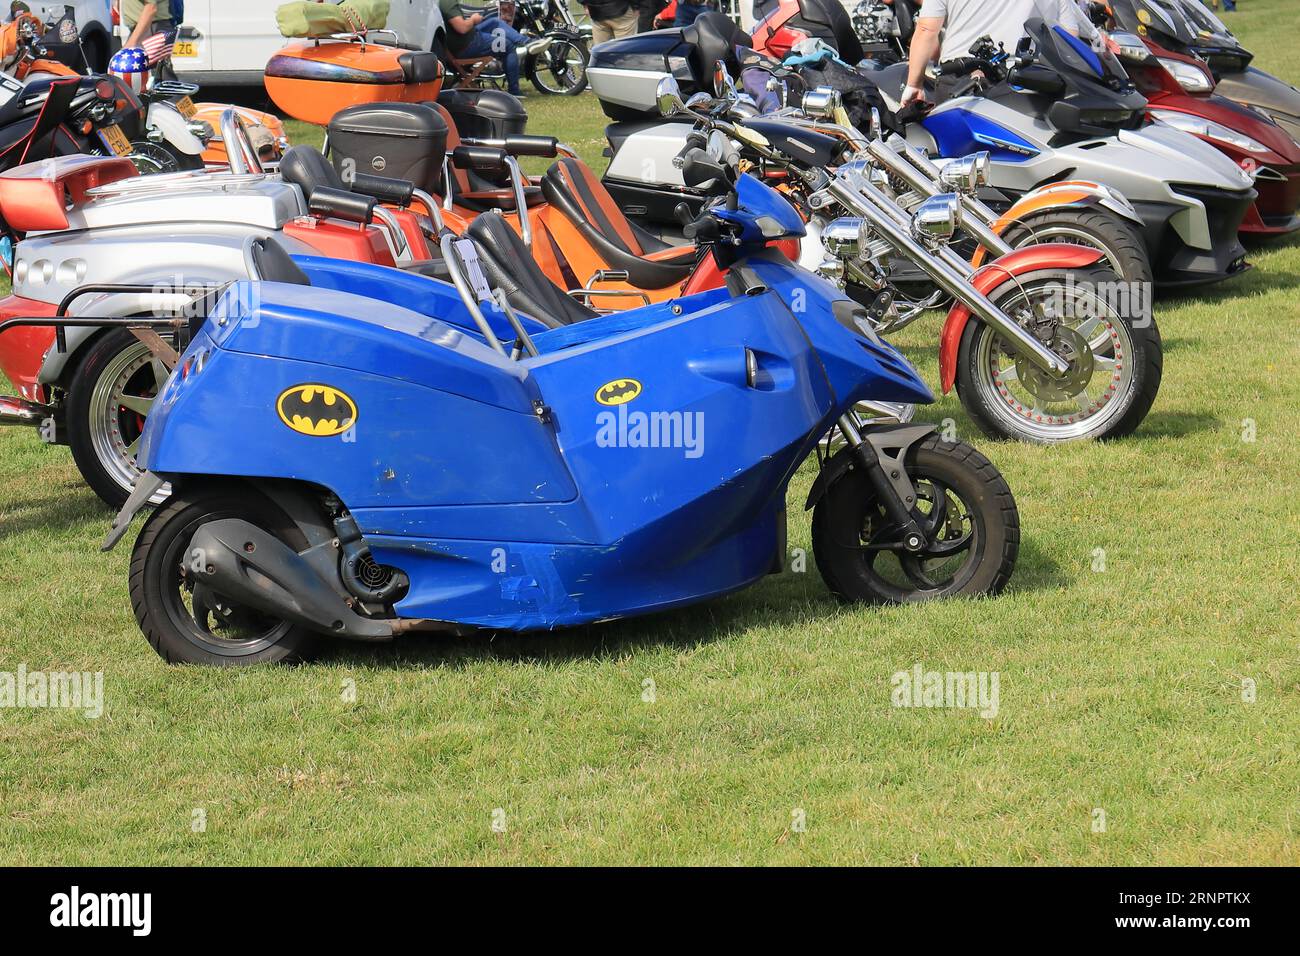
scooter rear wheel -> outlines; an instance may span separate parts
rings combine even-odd
[[[319,634],[237,605],[195,583],[190,567],[203,556],[191,553],[190,542],[201,524],[224,518],[242,518],[274,534],[297,551],[307,548],[307,542],[292,521],[270,502],[244,488],[197,488],[173,497],[147,520],[136,542],[130,566],[129,591],[137,622],[149,643],[166,662],[219,666],[296,662],[308,658],[321,641]]]
[[[1020,538],[1017,507],[1009,487],[994,465],[971,446],[931,436],[913,447],[906,458],[907,473],[916,490],[922,522],[938,543],[931,551],[917,555],[871,547],[870,543],[891,525],[867,476],[854,466],[829,488],[814,510],[812,535],[815,561],[826,585],[838,599],[877,604],[919,602],[959,596],[995,595],[1005,587],[1016,562]],[[853,455],[852,449],[844,449],[839,455]]]

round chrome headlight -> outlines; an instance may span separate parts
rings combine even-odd
[[[931,197],[922,202],[917,208],[912,218],[912,234],[917,240],[928,243],[936,243],[946,241],[953,236],[960,224],[961,216],[961,203],[956,195],[949,193]]]
[[[844,260],[856,258],[865,244],[866,223],[863,219],[856,217],[840,217],[827,224],[822,231],[822,243],[828,254],[838,259]]]
[[[990,155],[987,151],[982,151],[949,162],[940,170],[940,180],[943,186],[954,192],[972,193],[987,183]]]
[[[839,93],[834,89],[827,87],[817,87],[804,94],[801,105],[803,113],[813,118],[828,118],[839,105]]]

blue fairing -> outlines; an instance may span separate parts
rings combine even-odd
[[[932,394],[897,351],[842,326],[832,307],[844,298],[834,287],[773,253],[748,261],[768,290],[732,300],[723,289],[536,334],[539,356],[512,362],[451,323],[459,314],[448,286],[401,283],[421,311],[329,288],[241,283],[228,291],[168,382],[148,419],[140,458],[144,468],[173,480],[195,475],[287,479],[330,490],[355,517],[377,562],[405,570],[412,584],[397,609],[400,616],[506,629],[548,628],[653,611],[745,587],[769,571],[780,556],[788,481],[832,423],[858,400],[929,402]],[[355,408],[346,432],[309,435],[282,410],[283,399],[305,386],[331,389],[331,408]],[[317,269],[312,280],[330,275],[364,289],[377,273]]]
[[[939,109],[922,120],[922,125],[934,139],[939,156],[946,158],[961,157],[977,151],[988,151],[993,161],[1022,162],[1040,153],[1037,147],[1014,132],[976,113],[961,108]]]
[[[798,211],[780,194],[749,174],[742,174],[736,183],[737,208],[733,210],[721,207],[712,210],[712,214],[718,219],[738,225],[742,229],[739,239],[740,244],[761,247],[770,242],[785,238],[799,238],[806,234],[806,226]]]

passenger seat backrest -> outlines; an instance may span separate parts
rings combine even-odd
[[[280,172],[283,179],[300,187],[304,195],[304,199],[309,203],[315,190],[320,187],[343,190],[347,188],[332,164],[318,149],[307,145],[297,145],[286,151],[281,160]]]
[[[543,178],[543,191],[548,201],[560,207],[566,214],[572,212],[575,204],[579,215],[610,241],[631,255],[642,256],[646,251],[638,240],[629,222],[609,192],[586,164],[576,159],[565,157],[553,164]]]

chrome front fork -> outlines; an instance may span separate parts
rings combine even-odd
[[[971,266],[946,247],[932,250],[916,240],[896,216],[904,216],[894,203],[860,175],[853,189],[838,177],[829,181],[822,192],[814,194],[811,201],[815,208],[827,205],[830,197],[871,223],[872,227],[901,253],[919,265],[944,292],[963,304],[1007,340],[1034,366],[1054,376],[1061,376],[1069,370],[1069,363],[1051,350],[969,283]]]

